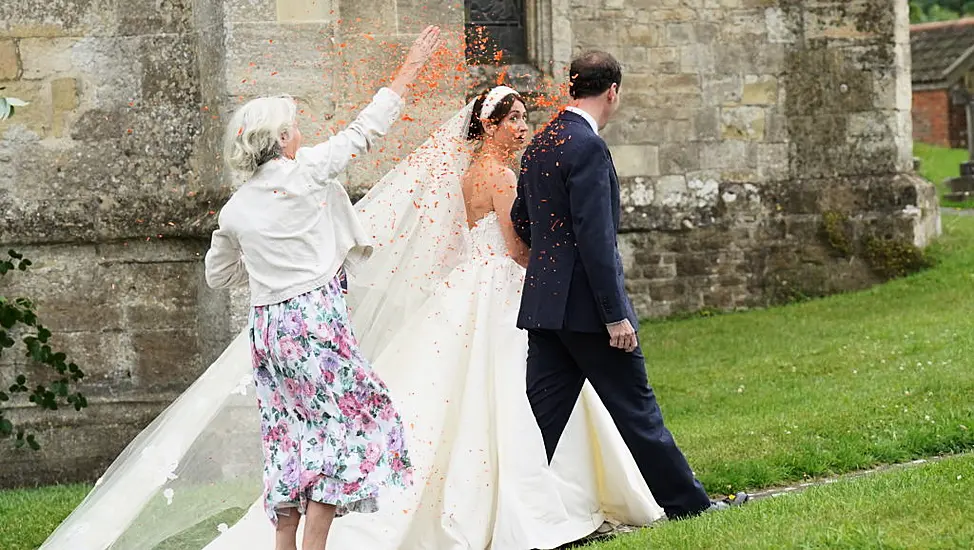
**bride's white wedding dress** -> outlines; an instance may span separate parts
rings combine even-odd
[[[416,483],[407,491],[387,490],[380,495],[378,514],[352,514],[335,520],[328,549],[517,550],[554,547],[591,533],[607,517],[630,524],[645,525],[663,516],[612,421],[593,389],[586,384],[549,468],[539,429],[525,394],[526,334],[514,326],[524,271],[507,256],[497,213],[489,213],[469,230],[459,182],[470,161],[470,149],[464,138],[472,109],[471,102],[385,177],[355,207],[377,246],[374,255],[362,265],[347,265],[352,323],[363,350],[391,392],[405,423]],[[246,328],[185,393],[131,442],[81,504],[42,545],[42,550],[169,550],[270,550],[274,543],[274,530],[262,509],[260,426],[253,390],[252,372]]]
[[[586,386],[549,469],[542,439],[525,393],[526,335],[515,326],[524,270],[508,257],[496,212],[491,212],[466,233],[470,253],[388,344],[372,365],[391,391],[404,422],[411,427],[409,446],[418,482],[410,491],[391,491],[381,497],[378,514],[353,514],[336,520],[329,536],[329,548],[461,550],[486,548],[512,550],[555,547],[586,536],[600,526],[605,516],[640,526],[663,516],[594,389]],[[273,532],[260,505],[253,507],[242,521],[205,548],[213,550],[272,547]]]

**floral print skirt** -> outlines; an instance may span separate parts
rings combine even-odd
[[[262,428],[264,459],[264,505],[269,518],[276,524],[278,511],[293,507],[304,513],[308,500],[336,506],[338,517],[349,512],[376,512],[379,488],[390,485],[404,487],[411,483],[411,468],[404,442],[404,428],[386,387],[360,352],[351,330],[340,277],[336,277],[331,283],[316,290],[276,304],[253,307],[250,320],[251,348]]]

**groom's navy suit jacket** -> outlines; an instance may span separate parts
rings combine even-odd
[[[517,233],[531,248],[517,326],[528,330],[528,350],[526,364],[526,392],[543,437],[549,464],[587,378],[610,413],[657,502],[671,518],[687,517],[709,508],[710,501],[664,423],[653,390],[648,384],[644,358],[639,348],[629,352],[611,347],[606,324],[628,319],[636,327],[636,320],[630,300],[625,292],[622,262],[616,243],[621,214],[619,185],[608,148],[582,116],[566,110],[534,138],[524,155],[512,217]]]
[[[564,111],[535,136],[523,155],[517,193],[511,215],[517,234],[531,249],[517,326],[523,329],[565,330],[579,332],[606,332],[606,324],[628,319],[634,327],[638,326],[631,302],[625,292],[623,268],[617,244],[621,213],[619,184],[608,147],[583,117],[571,111]]]

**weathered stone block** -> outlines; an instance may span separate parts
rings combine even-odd
[[[706,104],[714,106],[719,105],[735,105],[740,103],[743,95],[743,88],[744,82],[742,76],[736,75],[707,75],[703,77],[702,88],[703,97]]]
[[[879,35],[888,35],[891,39],[894,31],[895,13],[886,2],[859,1],[840,6],[826,4],[819,6],[811,6],[804,12],[804,33],[806,39],[857,40],[871,39]]]
[[[769,75],[747,75],[744,81],[741,102],[746,105],[773,105],[777,103],[778,97],[778,83],[776,77]]]
[[[136,351],[136,363],[133,377],[138,385],[143,388],[162,389],[181,389],[189,385],[202,371],[204,366],[199,363],[198,346],[194,328],[190,327],[181,329],[144,331],[132,331],[133,347]]]
[[[673,143],[684,143],[688,142],[695,137],[692,132],[692,122],[687,119],[675,119],[671,120],[667,120],[665,124],[665,133],[666,141]]]
[[[222,30],[224,21],[232,23],[247,22],[271,22],[278,19],[278,0],[208,0],[222,5],[222,11],[219,5],[215,6],[201,7],[201,11],[217,12],[218,20],[213,22],[213,26]]]
[[[757,145],[757,164],[760,174],[765,181],[779,181],[788,177],[789,173],[789,167],[788,156],[789,148],[787,144],[781,143],[763,143]]]
[[[55,113],[72,110],[78,106],[78,98],[77,81],[73,78],[54,79],[51,83],[51,93],[52,99],[51,103]]]
[[[716,67],[716,57],[713,46],[702,44],[694,44],[681,47],[681,55],[680,70],[685,73],[692,72],[698,72],[704,74],[709,74],[714,72]]]
[[[692,123],[693,133],[697,140],[702,141],[712,141],[720,138],[721,122],[720,109],[708,107],[704,109],[700,109],[694,116]]]
[[[647,23],[645,24],[635,24],[627,26],[625,30],[627,42],[633,46],[652,47],[656,47],[660,46],[660,41],[661,30],[659,26],[654,24]]]
[[[659,153],[660,172],[665,175],[686,174],[693,172],[700,169],[700,146],[696,143],[668,143],[661,146]]]
[[[651,20],[662,22],[686,22],[693,21],[696,17],[696,11],[688,7],[665,7],[661,8],[657,5],[653,6],[657,8],[649,12]]]
[[[640,176],[654,176],[659,175],[659,150],[657,146],[651,145],[621,145],[611,147],[612,154],[618,174],[621,178]]]
[[[654,204],[655,190],[653,183],[648,181],[642,177],[636,177],[634,178],[621,181],[621,200],[624,206],[632,208],[644,207]]]
[[[463,4],[454,2],[438,4],[435,7],[425,0],[396,0],[396,13],[398,21],[398,30],[399,34],[413,35],[417,34],[428,25],[435,24],[442,28],[455,32],[462,28],[465,20],[465,15]],[[343,7],[348,1],[343,0]]]
[[[377,35],[394,35],[398,33],[398,27],[397,0],[374,0],[367,2],[341,2],[340,11],[342,21],[339,31],[350,40],[357,40],[366,33]],[[403,29],[411,31],[411,25]]]
[[[679,73],[680,69],[680,52],[679,48],[671,47],[655,47],[647,49],[647,63],[646,68],[654,72],[665,74],[670,74]]]
[[[810,48],[789,52],[786,63],[788,69],[784,79],[783,87],[787,90],[785,105],[786,113],[790,116],[857,112],[871,110],[874,94],[872,80],[863,78],[862,72],[855,68],[847,52],[828,48]]]
[[[768,33],[768,38],[771,43],[780,43],[791,44],[797,41],[798,32],[801,28],[801,16],[800,9],[785,9],[777,7],[770,7],[765,10],[765,22]]]
[[[907,111],[911,110],[912,89],[909,71],[904,72],[896,71],[885,71],[872,74],[873,84],[873,89],[875,93],[874,104],[875,108],[881,110],[900,110]]]
[[[743,40],[764,40],[767,29],[765,19],[760,12],[752,10],[743,9],[739,11],[733,11],[726,14],[724,27],[721,30],[721,35],[725,41],[734,40],[738,41]]]
[[[847,130],[849,136],[867,137],[892,138],[895,121],[890,119],[886,113],[880,112],[863,112],[849,114]]]
[[[53,77],[57,75],[68,74],[77,69],[72,58],[71,49],[78,43],[78,39],[72,38],[26,38],[19,41],[20,54],[23,62],[23,79],[44,79]]]
[[[728,140],[715,143],[710,143],[704,144],[701,148],[701,167],[704,169],[726,169],[743,167],[747,165],[748,150],[746,142],[741,140]]]
[[[655,184],[654,202],[659,205],[674,207],[679,206],[683,201],[688,190],[686,177],[682,175],[667,175],[659,178]]]
[[[671,279],[677,277],[678,273],[676,263],[653,262],[651,261],[644,264],[642,269],[641,276],[647,279]]]
[[[654,115],[632,105],[625,99],[617,117],[604,128],[601,134],[609,144],[657,144],[664,141],[664,132],[665,120],[661,120]]]
[[[0,81],[17,79],[20,75],[21,71],[19,54],[17,48],[17,44],[12,40],[0,40]]]
[[[789,138],[788,118],[783,115],[777,108],[771,107],[766,110],[766,141],[777,143],[786,142]]]
[[[722,111],[722,125],[721,138],[726,139],[742,139],[752,141],[763,141],[765,134],[765,126],[766,122],[764,109],[760,107],[724,107]]]
[[[676,271],[679,276],[691,277],[709,275],[713,274],[716,271],[713,257],[709,254],[692,254],[682,255],[677,259],[676,266]]]
[[[701,93],[701,78],[699,74],[692,73],[670,75],[672,74],[659,75],[657,82],[657,89],[660,93],[669,94],[680,94],[693,95]]]
[[[51,94],[52,98],[51,102],[53,110],[52,116],[53,130],[54,137],[63,137],[67,119],[70,115],[70,112],[78,106],[78,98],[77,81],[72,78],[62,78],[51,81]]]
[[[115,5],[116,12],[114,16],[112,34],[121,36],[163,34],[175,34],[192,32],[193,13],[197,7],[191,5],[194,0],[170,0],[166,3],[155,0],[129,0]]]
[[[677,302],[676,309],[683,305],[679,302],[685,298],[687,289],[685,283],[681,281],[669,281],[652,284],[649,289],[649,295],[652,300],[658,302]]]
[[[720,27],[717,23],[701,22],[694,23],[694,30],[693,32],[696,42],[700,44],[712,45],[719,39],[720,33]]]
[[[768,8],[782,3],[777,0],[740,0],[742,8],[748,9],[759,8]]]
[[[695,42],[695,33],[694,24],[687,22],[670,23],[665,26],[665,44],[669,46],[678,46],[687,45]]]
[[[114,5],[109,6],[89,0],[74,1],[70,0],[51,0],[42,2],[4,2],[0,4],[0,37],[52,37],[68,35],[76,36],[111,32],[114,16]]]
[[[284,23],[317,23],[330,22],[334,20],[334,12],[331,0],[276,0],[276,13],[278,21]]]

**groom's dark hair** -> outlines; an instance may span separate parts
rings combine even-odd
[[[600,95],[606,91],[614,84],[621,87],[622,77],[622,69],[620,64],[611,54],[601,51],[590,51],[573,60],[570,67],[570,81],[569,85],[571,97],[575,99],[581,99]]]

